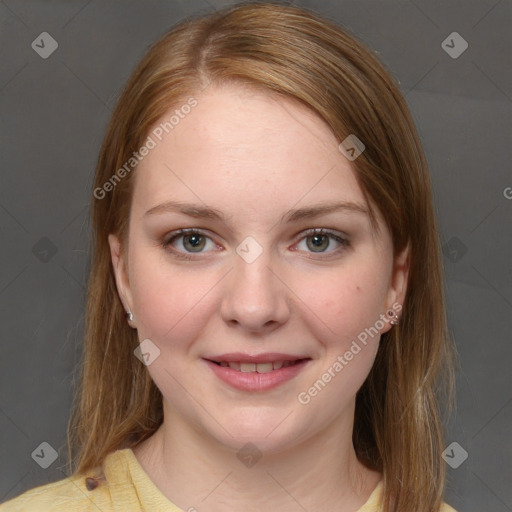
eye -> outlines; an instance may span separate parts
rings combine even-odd
[[[210,237],[200,230],[192,228],[187,229],[181,229],[170,234],[161,244],[164,249],[172,252],[174,256],[183,259],[190,260],[194,258],[193,253],[200,254],[207,252],[202,249],[207,248],[209,241],[211,248],[219,247],[211,239]],[[308,230],[297,245],[298,246],[305,241],[307,247],[306,252],[310,251],[314,254],[326,254],[330,255],[337,254],[350,245],[349,240],[336,232],[324,229],[315,228]],[[332,246],[332,239],[338,246],[334,250],[326,251]]]
[[[307,231],[305,235],[301,240],[301,244],[304,240],[307,249],[314,253],[322,254],[326,253],[331,254],[336,254],[350,245],[348,239],[343,237],[339,233],[324,229],[315,228]],[[332,245],[332,239],[339,246],[333,250],[327,251]]]
[[[171,236],[166,238],[163,242],[162,245],[164,249],[172,251],[176,256],[185,259],[192,259],[192,256],[188,256],[187,254],[200,253],[204,252],[203,250],[207,245],[207,241],[210,241],[213,246],[216,246],[209,237],[201,231],[196,229],[181,229],[176,232],[171,233]],[[183,241],[176,243],[180,238]]]

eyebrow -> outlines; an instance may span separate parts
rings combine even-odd
[[[335,212],[343,212],[360,214],[370,217],[368,209],[363,205],[352,202],[330,202],[313,205],[303,208],[290,210],[283,215],[281,222],[293,223],[305,219],[310,219]],[[200,219],[210,219],[225,222],[226,218],[222,212],[214,208],[190,203],[175,201],[169,201],[153,207],[144,214],[144,217],[157,214],[174,212],[183,214]]]

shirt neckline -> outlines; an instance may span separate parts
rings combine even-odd
[[[140,464],[131,448],[126,448],[116,451],[108,455],[105,461],[105,474],[107,481],[118,480],[120,475],[124,473],[113,467],[119,465],[128,467],[128,476],[143,507],[150,506],[153,512],[184,512],[177,505],[172,502],[160,491]],[[383,488],[383,482],[381,478],[365,503],[356,512],[373,512],[377,511],[381,500]]]

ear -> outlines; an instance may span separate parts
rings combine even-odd
[[[395,256],[392,275],[386,303],[386,311],[391,310],[395,312],[399,318],[400,314],[399,313],[402,309],[406,294],[409,271],[409,261],[410,245],[408,244],[405,249]],[[381,331],[382,334],[390,330],[393,326],[388,322]]]
[[[130,311],[133,313],[131,292],[126,263],[126,258],[122,250],[122,245],[117,235],[113,234],[109,234],[108,241],[110,248],[112,264],[116,282],[117,290],[124,308],[126,312]],[[128,320],[129,325],[135,328],[135,322]]]

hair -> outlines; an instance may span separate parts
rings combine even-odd
[[[383,512],[436,512],[442,503],[446,474],[441,456],[444,446],[441,403],[452,409],[456,352],[447,330],[440,248],[427,164],[414,123],[397,84],[379,60],[354,37],[335,24],[306,9],[267,3],[243,3],[212,13],[197,15],[182,21],[152,45],[129,78],[111,118],[98,159],[94,189],[103,187],[143,144],[151,128],[166,113],[206,87],[225,84],[247,86],[300,102],[325,121],[340,142],[353,133],[365,144],[365,150],[352,164],[359,184],[368,200],[373,223],[377,208],[390,231],[395,255],[409,246],[409,274],[401,322],[382,336],[374,365],[356,396],[353,442],[358,459],[368,467],[383,473]],[[139,343],[136,331],[129,326],[116,286],[107,235],[117,233],[125,249],[136,166],[103,197],[92,199],[93,247],[87,295],[86,318],[81,370],[68,429],[69,464],[73,473],[84,473],[102,464],[108,454],[122,448],[133,447],[152,435],[163,422],[162,396],[143,364],[132,353]]]

